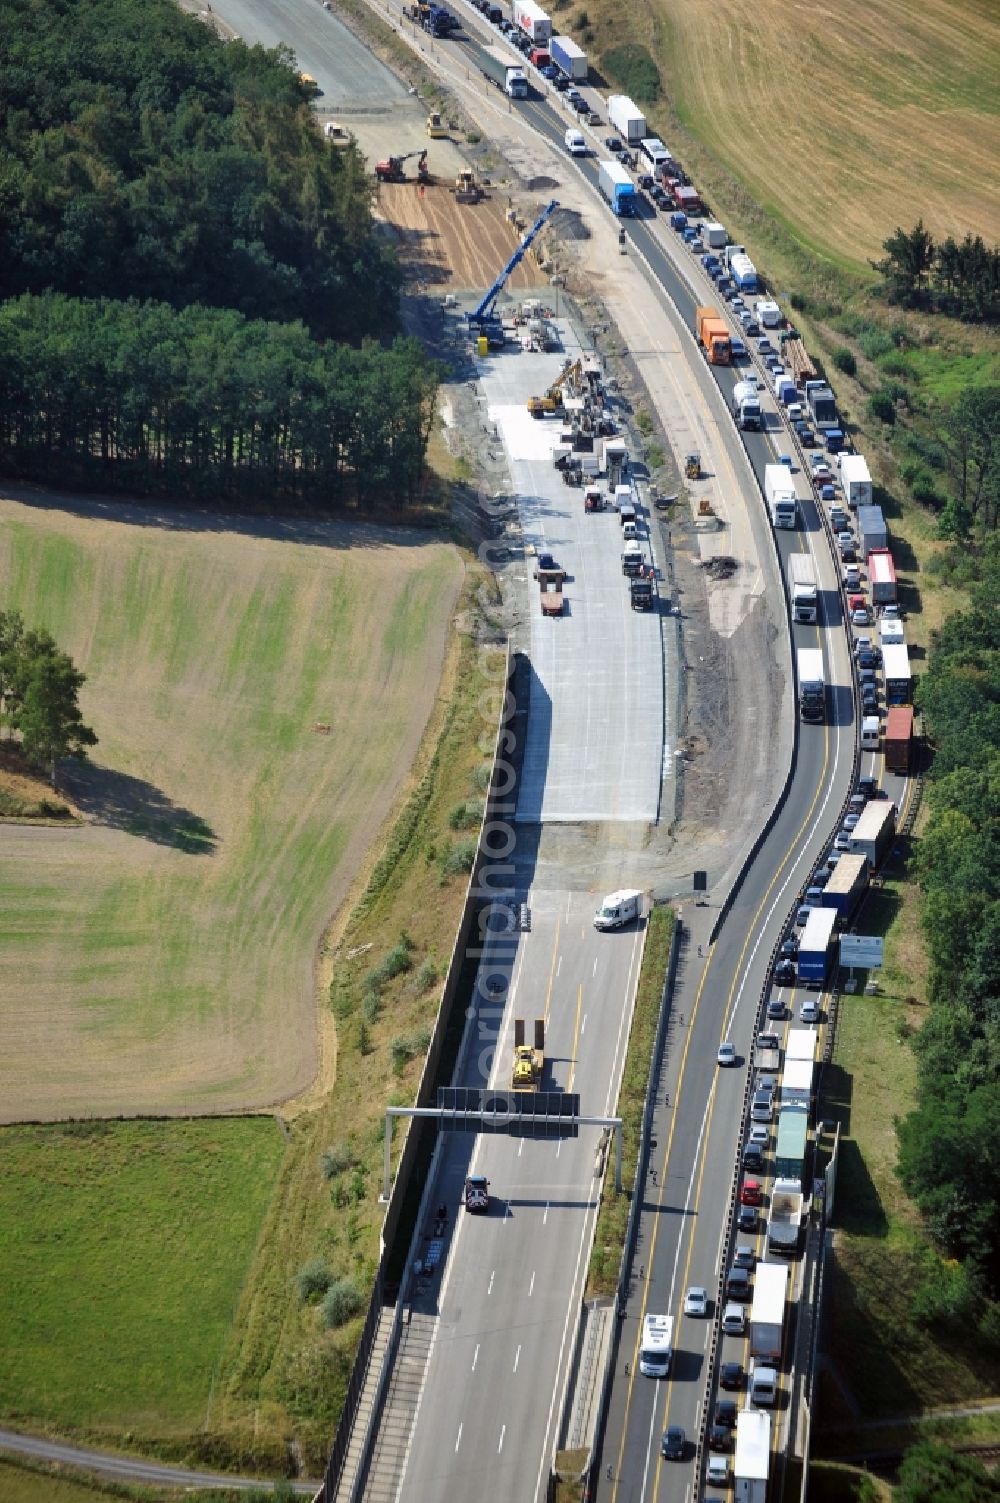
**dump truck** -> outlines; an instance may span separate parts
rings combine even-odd
[[[534,1023],[534,1046],[525,1043],[525,1023],[523,1019],[515,1019],[514,1030],[514,1052],[511,1083],[513,1091],[535,1091],[539,1089],[544,1065],[544,1019],[536,1019]]]
[[[894,706],[887,711],[884,752],[886,769],[903,777],[910,772],[911,754],[913,739],[914,711],[911,706]]]
[[[652,610],[654,602],[654,582],[649,572],[644,572],[642,576],[630,578],[630,601],[632,610],[648,611]]]
[[[771,1192],[767,1226],[767,1252],[783,1256],[795,1256],[798,1251],[804,1201],[801,1184],[797,1180],[780,1178],[775,1180]]]
[[[709,362],[713,364],[729,364],[731,360],[730,334],[727,326],[716,308],[708,306],[699,306],[696,310],[696,327],[698,340]]]
[[[600,908],[593,918],[594,927],[602,932],[620,927],[641,917],[643,896],[640,890],[618,890],[607,895],[603,900]]]
[[[464,1183],[463,1202],[466,1210],[475,1214],[483,1214],[488,1213],[490,1200],[488,1179],[482,1175],[468,1175]]]

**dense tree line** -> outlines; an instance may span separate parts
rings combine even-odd
[[[0,0],[0,298],[53,289],[84,298],[127,298],[234,308],[251,317],[302,321],[318,336],[352,340],[391,333],[397,326],[398,274],[391,256],[372,230],[372,182],[356,149],[335,150],[321,137],[290,53],[221,41],[210,29],[164,0]]]
[[[291,53],[225,42],[167,0],[0,0],[0,442],[0,463],[7,472],[47,482],[270,504],[405,501],[416,493],[433,409],[436,375],[416,344],[397,338],[399,267],[374,230],[371,179],[356,148],[334,149],[319,132]]]
[[[83,722],[77,695],[86,679],[46,630],[27,628],[19,612],[0,612],[0,711],[9,731],[18,733],[26,759],[47,772],[54,787],[57,761],[65,756],[82,757],[98,740],[92,729]]]
[[[988,247],[980,236],[968,235],[959,243],[951,235],[938,245],[920,220],[910,232],[899,228],[882,244],[886,254],[883,260],[870,263],[882,277],[888,300],[904,307],[946,313],[970,322],[995,322],[1000,316],[1000,247]]]
[[[361,347],[316,343],[302,325],[252,322],[236,312],[194,306],[177,312],[161,304],[79,300],[54,294],[22,297],[0,306],[0,463],[7,472],[38,480],[163,494],[240,495],[268,504],[292,500],[325,507],[356,499],[361,507],[390,497],[411,498],[417,490],[434,403],[435,373],[414,341],[399,339],[387,348],[369,341]]]
[[[929,1015],[917,1038],[919,1079],[917,1108],[899,1127],[899,1166],[904,1185],[917,1202],[940,1249],[964,1265],[961,1295],[1000,1291],[1000,611],[1000,548],[994,539],[987,552],[981,582],[973,591],[970,608],[949,618],[935,637],[918,693],[935,759],[926,785],[930,817],[919,844],[918,869],[923,898],[922,921],[930,958]]]

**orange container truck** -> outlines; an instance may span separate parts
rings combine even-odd
[[[697,307],[696,314],[698,339],[710,363],[717,364],[729,364],[731,359],[730,335],[727,327],[717,309],[705,306]]]

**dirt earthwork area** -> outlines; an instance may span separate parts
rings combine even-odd
[[[390,227],[407,279],[441,290],[488,289],[518,245],[519,235],[506,219],[507,197],[498,191],[476,204],[458,204],[446,185],[440,183],[427,186],[422,192],[414,182],[381,185],[377,210]],[[547,285],[547,280],[529,253],[512,272],[505,289],[514,294]]]

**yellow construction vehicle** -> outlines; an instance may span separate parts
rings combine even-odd
[[[684,461],[684,469],[685,477],[689,479],[701,479],[702,473],[700,455],[696,450],[686,455]]]
[[[335,121],[328,121],[324,126],[324,135],[327,141],[334,147],[339,149],[351,146],[353,138],[350,133],[339,123]]]
[[[442,119],[441,113],[437,111],[432,111],[427,118],[426,128],[428,136],[433,139],[438,139],[447,138],[448,134],[448,128]]]
[[[455,181],[454,194],[457,203],[478,203],[483,196],[483,191],[476,179],[472,169],[463,169],[458,174]]]
[[[514,1054],[512,1073],[512,1090],[517,1091],[534,1091],[538,1089],[541,1081],[544,1062],[544,1019],[536,1019],[534,1026],[534,1047],[525,1043],[525,1024],[523,1019],[515,1019]]]
[[[531,396],[527,403],[527,410],[534,418],[541,418],[547,415],[561,414],[564,410],[563,389],[567,384],[572,392],[575,388],[575,384],[582,372],[581,360],[568,364],[543,397]]]

